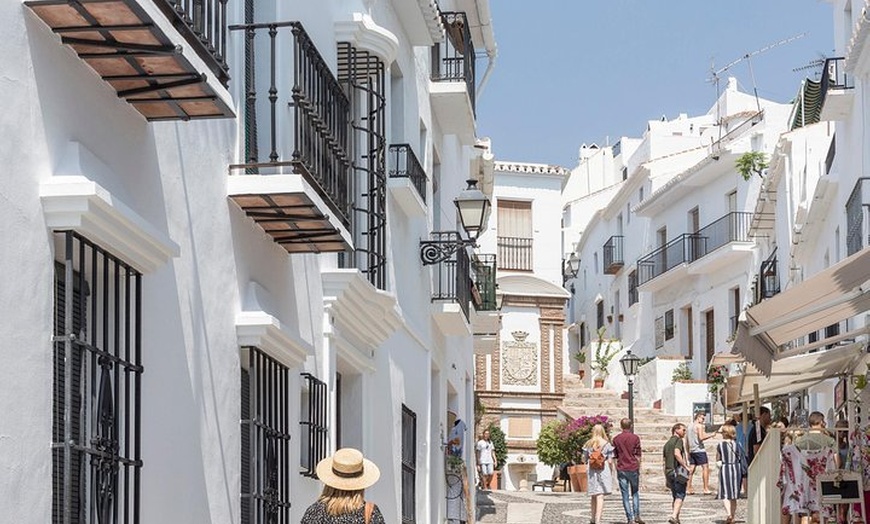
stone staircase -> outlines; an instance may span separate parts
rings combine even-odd
[[[671,435],[671,427],[678,422],[686,424],[690,422],[687,418],[665,414],[659,409],[634,405],[635,422],[634,431],[640,437],[643,455],[641,467],[641,491],[665,491],[662,448]],[[583,415],[606,415],[614,421],[612,436],[620,432],[619,419],[628,416],[628,400],[621,398],[622,392],[603,389],[592,389],[585,386],[576,375],[565,375],[563,380],[565,396],[560,410],[567,416],[573,419]],[[715,464],[715,451],[719,438],[704,441],[710,462],[710,487],[715,491],[718,471]],[[693,478],[693,488],[700,493],[703,487],[699,469]]]

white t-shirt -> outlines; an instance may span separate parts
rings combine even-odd
[[[494,452],[494,447],[492,442],[481,439],[476,443],[476,449],[479,455],[478,464],[494,464],[493,456]]]

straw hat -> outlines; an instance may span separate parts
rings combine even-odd
[[[372,461],[365,459],[360,451],[352,448],[343,448],[336,451],[332,457],[328,457],[320,461],[316,468],[317,477],[325,484],[333,488],[346,491],[352,491],[364,489],[372,485],[379,479],[380,473],[378,468]]]

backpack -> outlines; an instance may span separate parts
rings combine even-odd
[[[589,454],[588,461],[588,467],[593,470],[602,470],[605,468],[606,458],[600,447],[593,447]]]

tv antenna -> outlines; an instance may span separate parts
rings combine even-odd
[[[761,111],[759,96],[758,95],[756,82],[752,65],[752,57],[761,54],[779,46],[784,45],[801,38],[805,37],[808,33],[804,32],[779,41],[750,52],[732,61],[719,69],[715,69],[711,62],[711,77],[707,80],[715,84],[717,105],[717,120],[721,125],[721,116],[719,113],[719,104],[720,88],[719,84],[721,75],[734,66],[746,60],[748,65],[753,86],[753,91],[756,101],[758,111]]]
[[[821,74],[825,64],[827,57],[824,53],[819,53],[819,58],[811,61],[803,65],[792,69],[793,72],[800,72],[808,70],[814,70],[813,74],[816,80],[818,79]]]

